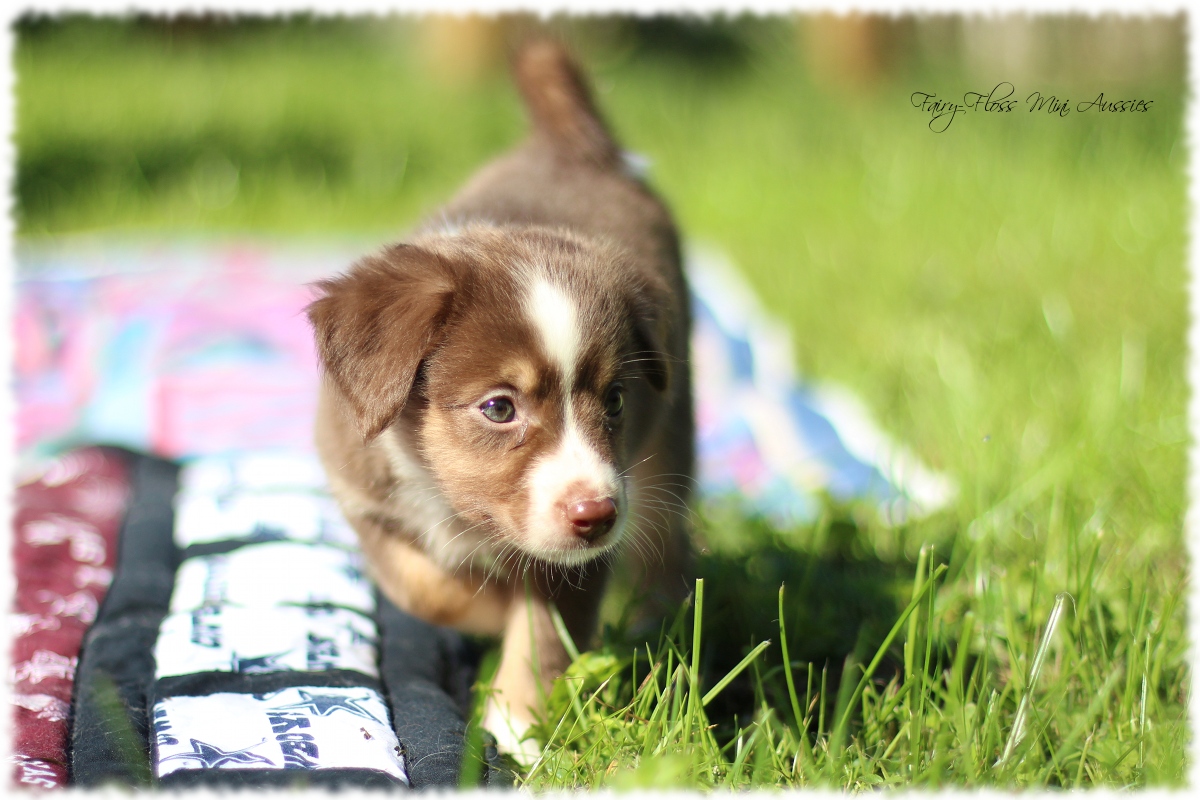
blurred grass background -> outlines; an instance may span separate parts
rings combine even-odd
[[[962,494],[950,512],[887,529],[858,509],[832,509],[811,529],[781,532],[712,511],[702,525],[709,596],[705,670],[719,676],[758,640],[776,637],[775,592],[787,580],[792,660],[839,668],[845,655],[881,640],[908,598],[918,551],[927,544],[949,568],[936,595],[936,640],[950,652],[966,647],[998,687],[1020,682],[1057,592],[1081,601],[1056,649],[1063,694],[1042,728],[1047,739],[1087,717],[1089,748],[1069,741],[1070,770],[1039,779],[1007,772],[1000,782],[1068,785],[1174,783],[1183,780],[1187,675],[1182,595],[1187,566],[1182,534],[1186,456],[1184,26],[1183,17],[820,17],[562,18],[548,24],[575,45],[593,76],[599,100],[626,146],[652,159],[650,180],[672,206],[686,237],[724,248],[794,335],[797,365],[807,376],[840,381],[860,393],[886,429],[959,482]],[[528,18],[153,18],[25,17],[16,24],[17,226],[23,240],[79,235],[393,238],[448,197],[475,168],[523,135],[524,120],[505,68],[505,42],[533,24]],[[941,134],[908,101],[914,90],[954,99],[1009,80],[1019,101],[1035,90],[1077,103],[1097,97],[1153,99],[1149,114],[1030,113],[1022,101],[1012,114],[966,113]],[[1110,671],[1145,675],[1152,728],[1121,718],[1139,683],[1129,677],[1097,715],[1086,710],[1095,680]],[[744,723],[764,685],[769,705],[787,706],[776,683],[732,685],[710,711]],[[908,781],[988,782],[987,772],[905,772]],[[859,774],[834,771],[755,782],[855,784]],[[1138,759],[1100,755],[1102,739],[1147,741]],[[968,613],[979,621],[968,641],[955,639]],[[998,702],[1010,722],[1019,696],[1016,689]],[[899,734],[880,727],[877,757]],[[976,763],[996,761],[980,744]]]

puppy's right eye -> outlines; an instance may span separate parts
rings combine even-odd
[[[516,413],[515,407],[511,399],[504,397],[495,397],[487,400],[479,407],[484,416],[493,422],[502,424],[510,422],[515,419]]]

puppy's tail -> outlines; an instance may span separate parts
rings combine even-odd
[[[560,44],[547,40],[538,40],[526,44],[518,51],[514,63],[515,80],[524,100],[536,132],[542,135],[561,155],[590,162],[600,167],[613,167],[620,163],[620,150],[594,104],[587,84],[579,68]]]

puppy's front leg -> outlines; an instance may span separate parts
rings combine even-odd
[[[570,665],[570,657],[552,621],[550,607],[557,607],[572,641],[580,648],[587,647],[594,632],[601,600],[609,572],[607,565],[592,564],[580,570],[571,570],[565,578],[561,572],[553,577],[542,575],[529,581],[526,592],[516,591],[507,618],[499,665],[482,723],[497,739],[499,747],[527,767],[540,755],[540,745],[527,735],[534,720],[545,712],[544,699],[551,690],[553,682]]]

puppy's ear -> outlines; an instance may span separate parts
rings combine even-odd
[[[629,297],[629,310],[634,323],[632,361],[654,389],[661,392],[666,390],[670,380],[670,365],[665,346],[669,335],[670,321],[674,311],[671,305],[671,294],[666,284],[660,277],[645,277]]]
[[[318,354],[325,373],[343,393],[351,407],[358,430],[367,441],[375,437],[399,416],[409,397],[421,362],[437,344],[454,295],[455,281],[450,265],[433,253],[408,245],[393,245],[380,254],[360,260],[345,274],[316,284],[324,294],[305,309],[314,330]]]

